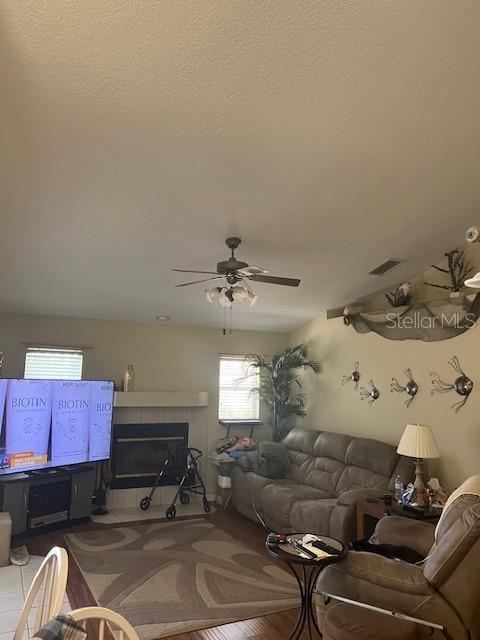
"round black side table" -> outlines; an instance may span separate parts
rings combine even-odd
[[[272,541],[267,537],[266,547],[271,556],[278,560],[285,562],[297,581],[301,597],[301,608],[296,624],[290,635],[288,640],[297,640],[301,637],[303,630],[307,626],[309,639],[312,640],[312,630],[322,637],[317,621],[312,600],[314,588],[319,574],[324,567],[342,560],[347,555],[347,548],[341,541],[325,536],[318,536],[323,542],[339,552],[336,554],[317,559],[302,557],[289,543],[280,543]],[[286,536],[290,539],[301,541],[305,533],[296,533]]]

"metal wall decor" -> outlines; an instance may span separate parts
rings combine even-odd
[[[464,406],[473,388],[474,384],[473,382],[463,371],[457,356],[453,356],[447,363],[460,375],[451,383],[444,382],[436,372],[430,372],[433,388],[431,393],[446,393],[454,389],[462,398],[462,400],[456,402],[451,405],[451,407],[456,413]]]
[[[342,385],[347,384],[345,383],[353,382],[354,387],[353,387],[356,392],[358,389],[358,385],[360,378],[359,363],[358,361],[354,363],[354,370],[350,374],[342,376]]]
[[[380,391],[376,387],[372,379],[371,379],[366,387],[361,386],[360,391],[360,395],[362,400],[367,400],[369,407],[380,397]]]
[[[408,379],[405,385],[401,385],[396,377],[392,377],[391,386],[391,392],[404,392],[409,395],[404,404],[408,408],[414,399],[418,391],[418,385],[413,378],[412,370],[408,367],[404,372]]]

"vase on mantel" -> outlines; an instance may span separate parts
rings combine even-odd
[[[132,364],[129,364],[126,369],[124,375],[124,380],[123,389],[125,392],[129,392],[133,390],[134,378],[134,368]]]

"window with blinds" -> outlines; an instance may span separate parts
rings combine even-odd
[[[29,379],[54,379],[81,380],[82,376],[83,358],[83,353],[80,349],[57,347],[28,347],[26,352],[25,363],[24,378]]]
[[[219,420],[259,420],[259,395],[251,390],[258,386],[259,379],[258,372],[250,367],[251,361],[247,356],[226,356],[220,356],[219,385]]]

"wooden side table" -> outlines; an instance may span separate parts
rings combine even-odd
[[[395,516],[406,517],[417,519],[435,524],[439,521],[440,515],[424,514],[417,516],[413,512],[408,513],[403,510],[399,505],[394,502],[391,506],[386,506],[382,500],[374,502],[369,502],[365,500],[357,502],[356,511],[357,539],[360,540],[368,538],[372,535],[377,523],[382,517],[391,515]]]
[[[365,500],[358,502],[356,506],[356,523],[357,539],[361,540],[371,536],[379,519],[380,519],[385,515],[387,515],[385,505],[383,501],[375,502],[368,502]]]

